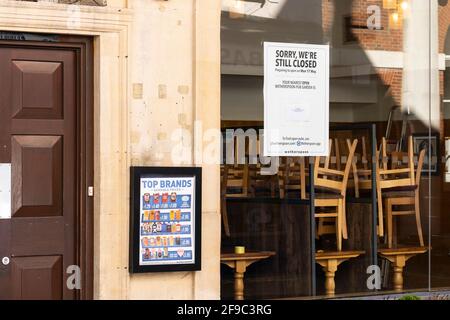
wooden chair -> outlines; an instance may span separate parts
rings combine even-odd
[[[353,168],[353,175],[357,175],[357,183],[355,187],[355,198],[359,198],[361,190],[372,190],[372,172],[371,165],[369,165],[371,156],[367,151],[367,144],[366,137],[362,135],[361,140],[361,153],[360,157],[361,161],[356,161],[356,168]]]
[[[344,142],[338,138],[334,138],[332,141],[330,138],[329,146],[330,144],[329,156],[325,158],[324,163],[324,168],[335,168],[340,171],[342,170],[343,164],[342,160],[349,157],[349,151],[351,148],[351,143],[350,139],[345,139]],[[356,187],[358,184],[358,177],[356,174],[356,166],[355,162],[356,154],[356,148],[352,161],[350,174],[348,178],[347,185],[347,189],[351,189],[355,188],[355,191],[359,197],[358,191],[355,187],[355,180],[356,182]],[[334,225],[331,229],[325,227],[323,222],[330,221],[330,219],[319,219],[319,226],[318,235],[326,233],[334,233]]]
[[[319,238],[321,235],[326,234],[336,233],[336,227],[334,223],[336,222],[334,218],[318,218],[318,225],[316,234],[316,238]],[[323,157],[319,157],[318,162],[319,160],[319,165],[323,165],[323,169],[329,169],[332,162],[333,145],[333,141],[336,142],[336,139],[329,139],[329,147],[327,156]],[[327,179],[326,174],[322,178]],[[335,162],[334,165],[337,166],[337,162]],[[336,156],[336,148],[335,150],[335,158]],[[315,160],[316,162],[317,158],[316,156]],[[328,225],[325,224],[328,223]]]
[[[384,137],[381,149],[377,151],[377,157],[378,163],[376,167],[377,200],[378,206],[378,236],[384,236],[382,192],[386,189],[391,189],[391,191],[405,190],[414,190],[416,187],[414,162],[413,157],[413,141],[411,135],[408,142],[408,162],[406,167],[402,168],[388,169],[388,163],[387,152],[385,146],[385,141]],[[383,156],[380,161],[380,151]]]
[[[330,162],[334,162],[335,166],[335,167],[337,170],[341,170],[342,169],[341,154],[340,140],[339,138],[335,138],[333,139],[334,145],[334,159]]]
[[[221,211],[222,221],[224,228],[225,235],[230,238],[230,232],[228,216],[227,211],[227,206],[226,195],[227,191],[228,175],[228,168],[226,165],[222,165],[221,168],[221,188],[220,192],[221,196],[221,200],[220,207]]]
[[[242,165],[225,165],[224,175],[226,171],[226,189],[225,187],[227,197],[248,197],[249,193],[249,164],[244,164]]]
[[[366,137],[362,135],[361,140],[361,148],[360,153],[355,151],[351,168],[349,179],[347,184],[347,188],[354,190],[355,198],[360,198],[360,190],[368,190],[372,189],[371,174],[371,170],[369,166],[369,156],[367,150]],[[342,163],[342,156],[348,157],[348,150],[350,149],[351,143],[349,139],[345,139],[345,148],[343,142],[336,138],[334,140],[334,151],[336,159],[336,166],[337,170],[341,170],[343,166]],[[347,150],[347,152],[342,152],[341,150]]]
[[[328,168],[326,160],[324,168],[320,166],[320,157],[315,157],[314,170],[314,183],[316,190],[314,205],[317,210],[318,207],[321,211],[315,213],[315,218],[334,219],[335,221],[335,230],[337,242],[337,247],[338,251],[342,251],[342,238],[347,239],[348,237],[347,232],[345,206],[345,201],[348,179],[353,161],[355,151],[358,141],[355,139],[350,145],[349,155],[343,171]]]
[[[332,167],[340,171],[340,164],[340,153],[339,148],[336,148],[336,144],[338,143],[338,139],[329,139],[329,146],[328,155],[324,157],[319,157],[319,166],[323,165],[322,169],[332,169]],[[318,218],[318,225],[316,234],[316,238],[318,238],[324,234],[329,234],[336,233],[336,224],[335,226],[336,218]],[[325,175],[322,176],[325,179],[329,178]],[[334,151],[334,159],[333,156],[333,149]]]
[[[278,174],[279,191],[281,199],[284,199],[290,191],[294,191],[298,192],[301,199],[307,199],[306,190],[306,177],[307,175],[305,171],[305,157],[285,157],[280,164]]]
[[[239,198],[243,198],[248,197],[249,193],[249,181],[248,177],[249,173],[248,165],[247,164],[243,165],[223,165],[221,168],[221,211],[225,234],[230,237],[230,231],[228,219],[227,208],[227,204],[226,199],[229,197]]]
[[[422,170],[425,154],[425,150],[421,150],[418,160],[417,168],[415,174],[415,184],[410,187],[414,190],[406,191],[396,191],[386,192],[383,196],[386,215],[387,230],[388,244],[388,248],[392,248],[393,242],[393,232],[394,228],[393,223],[393,218],[395,217],[411,215],[415,215],[417,231],[419,239],[420,246],[424,246],[423,234],[421,225],[419,191]],[[393,166],[399,166],[394,159]],[[392,158],[396,159],[397,154],[393,154]],[[409,209],[414,206],[414,210]]]
[[[249,192],[252,197],[256,197],[256,194],[260,191],[267,191],[268,189],[272,198],[276,197],[276,192],[278,181],[276,172],[275,174],[265,175],[261,174],[262,165],[258,163],[254,165],[249,165]]]
[[[237,138],[236,144],[237,148],[236,153],[237,155],[242,154],[245,148],[245,158],[248,163],[248,187],[250,196],[256,197],[257,193],[262,192],[266,194],[268,190],[271,198],[275,197],[278,183],[277,172],[270,173],[270,167],[272,163],[265,165],[263,160],[263,140],[256,137],[255,141],[249,139],[244,141],[240,141]]]

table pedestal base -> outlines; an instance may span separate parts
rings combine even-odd
[[[225,264],[234,270],[234,296],[235,300],[244,300],[244,275],[246,271],[247,267],[256,262],[270,257],[276,254],[274,252],[247,252],[249,253],[237,254],[221,254],[221,263]]]
[[[404,283],[403,274],[403,269],[409,259],[419,254],[424,253],[428,251],[428,247],[410,247],[406,248],[399,248],[379,249],[379,255],[384,258],[391,262],[393,266],[393,286],[395,291],[402,291]]]
[[[325,284],[326,295],[331,296],[335,294],[335,274],[340,264],[350,259],[355,258],[366,252],[363,251],[342,251],[338,252],[320,252],[316,253],[316,262],[324,269],[326,279]]]

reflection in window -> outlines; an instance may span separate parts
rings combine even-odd
[[[375,264],[380,268],[381,290],[426,290],[450,286],[450,218],[446,215],[450,189],[446,179],[445,155],[450,155],[450,143],[445,143],[448,132],[449,105],[448,74],[450,7],[446,1],[432,2],[416,0],[369,1],[365,0],[279,0],[223,1],[221,34],[222,54],[221,122],[224,138],[238,131],[256,130],[256,156],[260,155],[264,124],[264,84],[262,43],[266,41],[320,44],[330,44],[330,149],[327,158],[279,158],[277,174],[261,175],[264,164],[249,163],[251,140],[240,139],[241,146],[224,144],[224,155],[228,147],[238,152],[247,162],[237,164],[234,159],[222,165],[221,211],[223,217],[222,252],[230,252],[236,246],[242,246],[251,251],[276,253],[249,266],[245,273],[245,298],[277,298],[327,294],[326,285],[330,275],[326,263],[342,257],[341,262],[333,276],[337,294],[373,294],[373,288],[367,287],[367,269]],[[233,270],[222,266],[222,298],[233,298]],[[393,257],[409,258],[401,273],[404,280],[402,289],[394,282]],[[310,189],[312,181],[315,186],[315,228],[311,230]],[[345,191],[333,190],[339,177],[346,177]],[[374,225],[374,205],[378,205],[378,224]],[[312,166],[320,170],[311,175]],[[344,207],[337,205],[342,200]],[[318,173],[325,179],[319,180]]]

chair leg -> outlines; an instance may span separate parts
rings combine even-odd
[[[397,216],[392,216],[392,220],[393,236],[392,235],[393,246],[397,246],[398,244],[398,228],[397,223],[398,221]]]
[[[341,202],[341,209],[340,209],[342,216],[342,236],[344,239],[348,239],[348,233],[346,217],[346,204],[345,197]]]
[[[421,222],[420,209],[419,194],[418,189],[415,193],[415,208],[416,222],[417,228],[420,244],[420,246],[424,246],[424,242],[422,229]]]
[[[275,197],[276,189],[276,180],[274,180],[274,176],[272,176],[270,180],[272,181],[270,181],[271,191],[271,197],[273,198]]]
[[[392,206],[391,201],[389,198],[385,200],[385,205],[387,228],[388,248],[392,248],[392,242],[393,228],[392,223],[393,219],[392,214]]]
[[[317,226],[317,230],[315,238],[318,240],[321,235],[322,235],[323,229],[323,221],[320,217],[317,221],[318,221]]]
[[[383,212],[382,195],[381,190],[378,189],[377,192],[377,200],[378,218],[378,236],[380,236],[380,237],[384,235],[383,216]]]
[[[342,205],[342,199],[339,199],[339,203],[337,212],[338,212],[336,220],[336,231],[337,245],[337,249],[338,251],[342,251],[342,234],[343,230],[342,223],[343,218]]]
[[[224,196],[222,200],[222,211],[221,213],[224,226],[224,230],[227,237],[230,237],[230,231],[228,217],[227,210],[226,199]]]
[[[359,177],[357,172],[357,168],[355,163],[352,164],[353,172],[354,183],[355,193],[355,198],[359,198],[360,197],[359,190]]]
[[[318,222],[317,229],[316,238],[318,239],[323,233],[323,220],[322,218],[318,218]]]
[[[355,180],[355,198],[360,198],[359,187],[359,182],[356,182]]]
[[[280,199],[284,199],[285,198],[285,194],[284,185],[283,187],[280,183],[279,187],[279,191]]]

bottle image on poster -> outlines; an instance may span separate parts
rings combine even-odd
[[[185,264],[195,263],[195,190],[195,177],[172,177],[168,178],[150,177],[143,176],[140,180],[140,247],[139,264],[142,266],[154,265]]]

